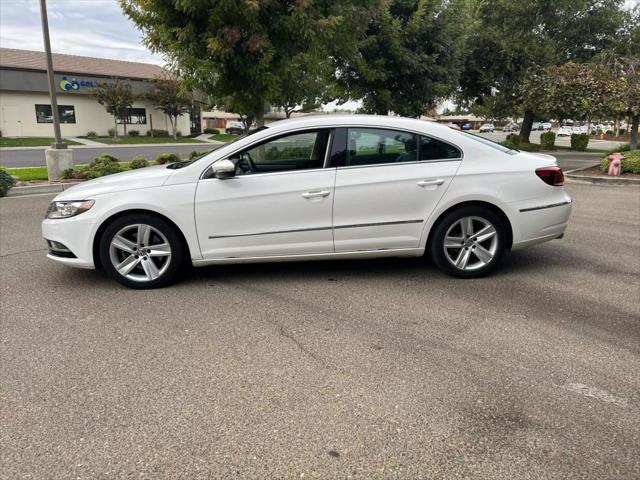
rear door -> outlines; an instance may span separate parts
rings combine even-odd
[[[388,129],[353,127],[337,132],[331,159],[333,165],[337,166],[333,219],[335,252],[342,252],[411,248],[419,247],[424,223],[439,201],[459,167],[462,155],[460,149],[444,141],[414,133]],[[340,150],[339,141],[343,142],[344,148]]]

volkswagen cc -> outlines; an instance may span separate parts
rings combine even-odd
[[[563,188],[564,176],[554,157],[517,151],[474,135],[429,122],[398,117],[318,115],[277,122],[195,160],[145,168],[90,180],[60,193],[50,205],[41,229],[49,248],[47,257],[64,265],[90,269],[101,268],[120,283],[133,288],[154,288],[173,282],[187,261],[196,266],[227,263],[430,256],[437,267],[453,276],[467,278],[484,276],[496,268],[505,252],[562,237],[569,221],[572,200]]]

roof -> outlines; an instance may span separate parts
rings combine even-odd
[[[151,64],[126,61],[52,53],[54,72],[59,73],[81,74],[110,77],[118,77],[132,79],[152,79],[167,73],[161,66]],[[0,48],[0,68],[37,71],[46,71],[46,58],[44,52],[14,49]]]

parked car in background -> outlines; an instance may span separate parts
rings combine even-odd
[[[49,248],[47,257],[66,266],[91,269],[102,268],[119,283],[134,288],[151,288],[165,285],[176,279],[186,262],[195,266],[255,262],[430,256],[439,268],[456,277],[471,278],[488,274],[499,265],[506,251],[561,238],[569,222],[572,200],[563,187],[564,176],[554,157],[514,150],[473,134],[454,131],[445,125],[398,117],[353,115],[343,116],[321,115],[277,122],[196,159],[124,172],[84,182],[59,193],[48,206],[41,232]]]
[[[481,133],[484,132],[493,132],[495,131],[495,127],[494,124],[490,123],[486,123],[482,125],[479,130]]]
[[[532,131],[537,131],[541,130],[541,123],[539,122],[533,122],[532,127]]]
[[[543,122],[541,125],[542,128],[541,129],[545,131],[547,131],[551,130],[552,126],[553,125],[549,122]]]
[[[505,132],[517,132],[521,129],[520,128],[518,124],[514,122],[511,122],[506,125],[505,126],[503,130]]]
[[[571,126],[563,126],[558,129],[558,130],[556,134],[557,137],[566,136],[570,136],[574,133]]]
[[[473,127],[471,123],[464,123],[462,126],[462,130],[463,130],[467,131],[472,129],[472,127]]]
[[[453,129],[456,130],[461,130],[461,128],[458,124],[451,122],[450,121],[447,125],[448,127]]]

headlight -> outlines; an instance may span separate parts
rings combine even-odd
[[[94,200],[86,200],[82,201],[54,201],[49,206],[46,213],[45,218],[52,219],[57,219],[68,218],[85,212],[91,208],[94,204]]]

